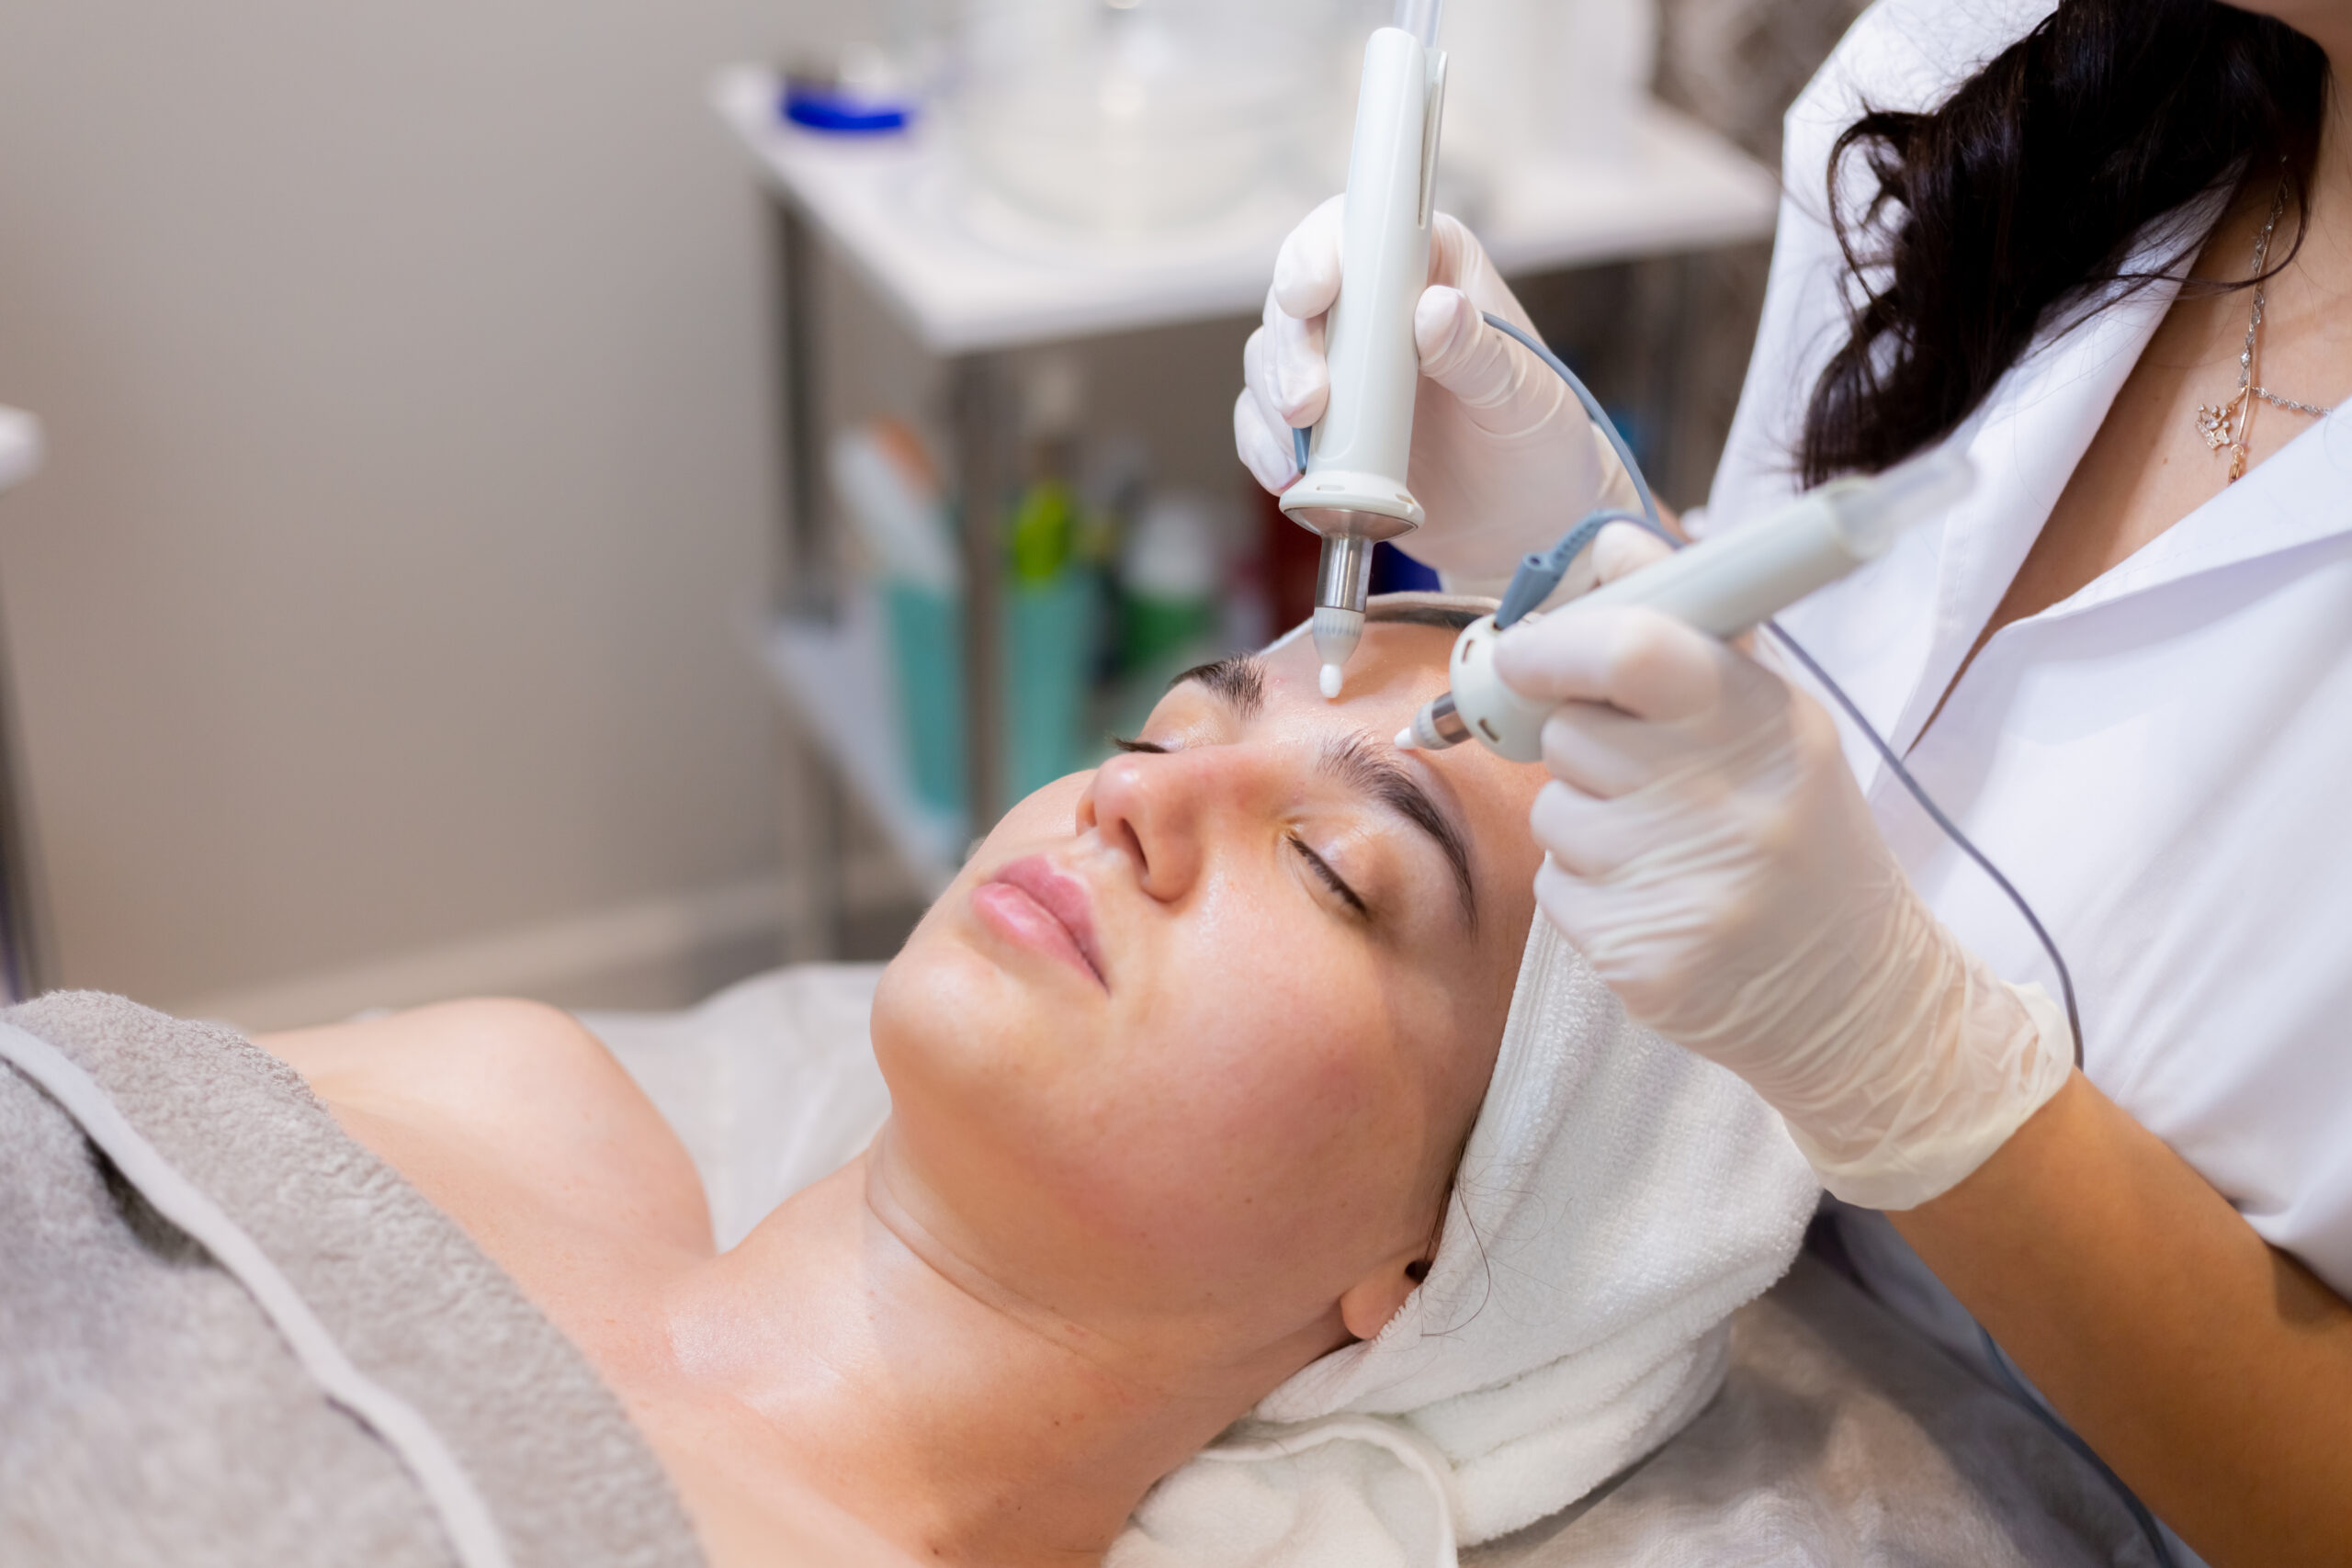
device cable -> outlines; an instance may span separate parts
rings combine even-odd
[[[1570,388],[1617,454],[1643,502],[1644,517],[1611,510],[1597,512],[1581,520],[1552,551],[1528,554],[1522,560],[1503,597],[1514,621],[1550,592],[1579,551],[1611,520],[1637,523],[1678,550],[1686,543],[1665,527],[1649,484],[1615,424],[1586,385],[1555,353],[1522,329],[1489,311],[1483,319],[1534,354]],[[1940,808],[1845,691],[1797,641],[1773,620],[1763,626],[1829,695],[1868,739],[1889,769],[1948,839],[1987,875],[2025,920],[2052,964],[2058,979],[2072,1040],[2075,1066],[2083,1066],[2083,1035],[2071,973],[2052,937],[2020,891]],[[1510,624],[1499,610],[1495,620],[1498,629]]]
[[[1643,502],[1645,516],[1614,510],[1599,510],[1584,518],[1551,550],[1524,557],[1503,597],[1510,617],[1499,609],[1495,619],[1498,628],[1511,624],[1548,596],[1577,557],[1610,522],[1622,521],[1643,526],[1678,550],[1686,544],[1665,527],[1645,478],[1615,424],[1582,380],[1549,348],[1512,323],[1488,311],[1483,319],[1534,354],[1570,388],[1617,454]],[[1777,620],[1767,619],[1764,628],[1834,700],[1937,828],[1994,883],[2030,927],[2057,975],[2078,1069],[2083,1066],[2083,1034],[2071,973],[2056,943],[2025,897],[1939,807],[1842,687]],[[2090,1446],[2037,1397],[1987,1329],[1976,1325],[1988,1362],[2014,1398],[2100,1477],[2120,1501],[2148,1542],[2158,1568],[2175,1568],[2177,1561],[2151,1511]]]
[[[1531,352],[1571,389],[1619,458],[1642,503],[1641,515],[1615,509],[1600,509],[1583,517],[1550,550],[1528,553],[1515,570],[1494,618],[1498,630],[1517,622],[1548,597],[1577,558],[1611,522],[1625,522],[1642,527],[1679,550],[1688,543],[1667,528],[1645,475],[1615,423],[1579,377],[1534,335],[1492,312],[1481,312],[1485,321]],[[1844,689],[1776,619],[1766,620],[1764,628],[1829,696],[1866,739],[1896,779],[1946,838],[1988,877],[2028,925],[2055,971],[2072,1039],[2074,1064],[2079,1070],[2084,1064],[2084,1036],[2071,971],[2052,935],[2021,892],[1936,802]],[[2109,1485],[2142,1531],[2160,1568],[2173,1568],[2177,1561],[2149,1509],[2084,1439],[2039,1400],[1982,1324],[1976,1325],[1989,1363],[2015,1398]],[[1293,429],[1295,463],[1303,474],[1309,453],[1309,431]]]

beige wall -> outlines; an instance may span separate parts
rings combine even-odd
[[[0,0],[0,400],[37,410],[51,436],[47,471],[0,502],[0,590],[62,978],[173,1005],[516,932],[713,919],[739,942],[763,930],[759,886],[775,876],[774,716],[736,638],[766,573],[774,491],[763,215],[746,166],[701,105],[707,68],[857,28],[859,10],[795,0]]]
[[[786,812],[775,716],[737,639],[767,577],[776,486],[763,197],[701,97],[711,66],[877,31],[903,0],[0,0],[0,400],[40,412],[52,437],[49,469],[0,502],[0,592],[63,979],[264,1023],[487,987],[579,1001],[679,1001],[774,953],[786,908],[775,827]],[[1091,428],[1148,434],[1161,480],[1212,490],[1239,484],[1227,424],[1243,321],[1116,339],[1083,350]],[[1667,0],[1667,90],[1736,134],[1769,125],[1854,0]],[[937,380],[894,326],[835,271],[824,280],[833,413],[937,412]],[[1754,307],[1746,283],[1697,335],[1733,355],[1709,378],[1727,395]]]

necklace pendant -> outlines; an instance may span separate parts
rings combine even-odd
[[[2230,422],[2233,402],[2216,406],[2199,405],[2196,414],[2196,423],[2210,450],[2217,451],[2233,443]]]

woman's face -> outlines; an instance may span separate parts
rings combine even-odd
[[[1532,878],[1539,860],[1525,822],[1542,773],[1467,745],[1439,755],[1398,752],[1391,738],[1442,685],[1449,631],[1379,622],[1369,627],[1337,704],[1317,694],[1315,657],[1303,637],[1268,659],[1229,660],[1175,684],[1127,753],[1041,790],[1007,814],[884,975],[872,1016],[875,1046],[894,1098],[886,1149],[942,1210],[924,1224],[957,1229],[1042,1305],[1098,1315],[1219,1313],[1283,1324],[1329,1321],[1334,1302],[1369,1271],[1428,1256],[1453,1168],[1490,1074],[1532,908]]]

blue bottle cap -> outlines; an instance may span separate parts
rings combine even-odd
[[[782,96],[781,111],[787,121],[823,133],[861,135],[893,132],[904,129],[912,116],[911,107],[904,103],[869,96],[836,82],[788,78]]]

